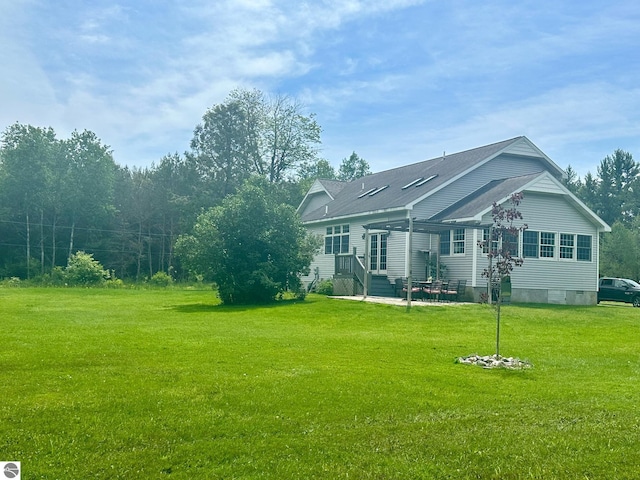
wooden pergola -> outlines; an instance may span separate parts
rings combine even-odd
[[[411,308],[411,301],[412,269],[412,245],[414,233],[420,233],[437,234],[438,238],[442,232],[456,228],[474,229],[481,230],[492,227],[488,224],[455,222],[445,222],[412,218],[396,220],[382,222],[376,222],[364,225],[365,233],[365,267],[364,298],[368,293],[368,277],[370,272],[369,257],[369,230],[381,230],[401,232],[408,232],[408,270],[407,283],[409,287],[407,290],[407,307]],[[440,256],[438,251],[437,257],[438,265],[438,270]]]

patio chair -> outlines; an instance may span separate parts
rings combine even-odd
[[[458,302],[465,296],[466,292],[466,287],[467,281],[466,279],[464,280],[459,280],[458,284],[457,293],[455,300],[456,301]]]
[[[396,297],[400,297],[401,298],[406,295],[406,293],[404,289],[406,283],[401,277],[395,279],[394,288],[394,293]]]
[[[456,300],[458,295],[459,289],[460,281],[450,281],[446,288],[443,287],[442,294],[443,300],[452,301]]]
[[[412,296],[412,299],[417,299],[418,295],[422,298],[422,291],[420,287],[416,282],[412,282],[411,292]],[[404,279],[403,282],[403,298],[407,299],[408,284],[406,279]]]
[[[438,300],[442,292],[442,280],[436,280],[430,285],[425,286],[423,289],[423,294],[426,295],[427,299],[432,300]]]

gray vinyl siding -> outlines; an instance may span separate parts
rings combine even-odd
[[[303,211],[299,212],[300,216],[302,217],[306,214],[314,211],[329,203],[332,199],[324,192],[318,192],[312,196],[309,202],[305,207]]]
[[[418,218],[429,218],[465,197],[493,180],[536,173],[545,170],[545,165],[538,159],[503,154],[488,162],[422,201],[414,207],[414,215]]]
[[[555,233],[555,258],[525,258],[523,267],[515,267],[512,277],[512,288],[529,289],[543,289],[593,291],[597,291],[598,265],[597,237],[598,232],[594,225],[561,196],[529,192],[525,192],[523,201],[518,208],[523,217],[523,223],[527,223],[529,231],[550,232]],[[591,235],[591,261],[578,261],[574,259],[567,260],[559,258],[559,237],[560,233],[586,235]],[[485,268],[483,257],[478,258],[478,270]],[[486,284],[486,280],[478,274],[478,284]],[[483,218],[483,223],[492,221],[488,215]],[[522,234],[519,241],[522,249]]]
[[[335,254],[324,254],[324,240],[328,226],[349,225],[349,253],[353,253],[355,247],[357,256],[363,257],[365,253],[364,225],[369,223],[402,219],[402,215],[391,218],[387,215],[379,215],[347,220],[341,220],[329,221],[306,227],[310,233],[321,236],[322,242],[319,252],[315,255],[310,267],[310,274],[300,278],[306,283],[311,282],[315,275],[315,268],[319,268],[320,279],[331,279],[335,273]],[[387,274],[390,279],[405,276],[405,266],[406,234],[402,232],[393,232],[388,236],[387,253]]]
[[[301,280],[306,284],[314,280],[315,276],[315,269],[319,268],[319,275],[321,280],[332,279],[335,272],[335,261],[333,255],[324,255],[324,240],[327,225],[307,227],[308,231],[313,235],[320,235],[322,239],[322,244],[319,253],[315,255],[310,267],[310,271],[309,275],[302,276]]]
[[[474,233],[472,229],[465,229],[465,250],[464,254],[458,254],[442,255],[440,261],[447,266],[446,273],[446,279],[453,280],[465,279],[469,281],[471,280],[471,273],[473,269],[473,249],[478,247],[474,243]]]

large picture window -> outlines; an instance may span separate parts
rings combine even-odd
[[[349,225],[340,225],[326,228],[325,243],[325,254],[332,254],[349,253],[349,233],[350,229]]]
[[[592,261],[592,235],[579,235],[568,233],[563,233],[543,232],[527,230],[523,234],[523,256],[531,258],[554,258],[562,260],[587,261]]]
[[[592,236],[588,235],[577,235],[577,261],[592,261]]]

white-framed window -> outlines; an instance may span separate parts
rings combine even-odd
[[[571,261],[592,261],[592,236],[568,233],[543,232],[530,230],[525,230],[523,234],[522,248],[524,257],[552,259]]]
[[[531,230],[525,230],[523,233],[523,243],[522,247],[523,251],[523,257],[536,258],[549,258],[553,259],[555,257],[556,239],[556,234],[553,232],[543,232]]]
[[[348,225],[341,225],[328,227],[326,228],[325,243],[325,254],[332,254],[349,253],[349,238],[350,226]]]
[[[440,232],[440,255],[450,255],[451,251],[451,232],[448,230]]]
[[[493,240],[491,243],[491,247],[492,251],[497,252],[499,248],[508,250],[512,257],[517,257],[519,254],[519,235],[513,235],[508,232],[504,232],[501,240]],[[489,254],[489,229],[485,228],[483,231],[483,246],[482,250],[484,254]]]
[[[465,228],[460,228],[458,229],[448,230],[440,232],[440,255],[463,255],[465,252]]]
[[[466,229],[462,228],[452,230],[452,252],[454,255],[463,254],[465,253],[465,230]]]
[[[560,237],[559,254],[560,259],[569,260],[573,260],[575,257],[575,234],[560,233]]]
[[[577,235],[577,253],[576,257],[578,261],[592,261],[592,235]]]
[[[555,254],[555,233],[551,232],[540,232],[540,258],[554,258]]]

